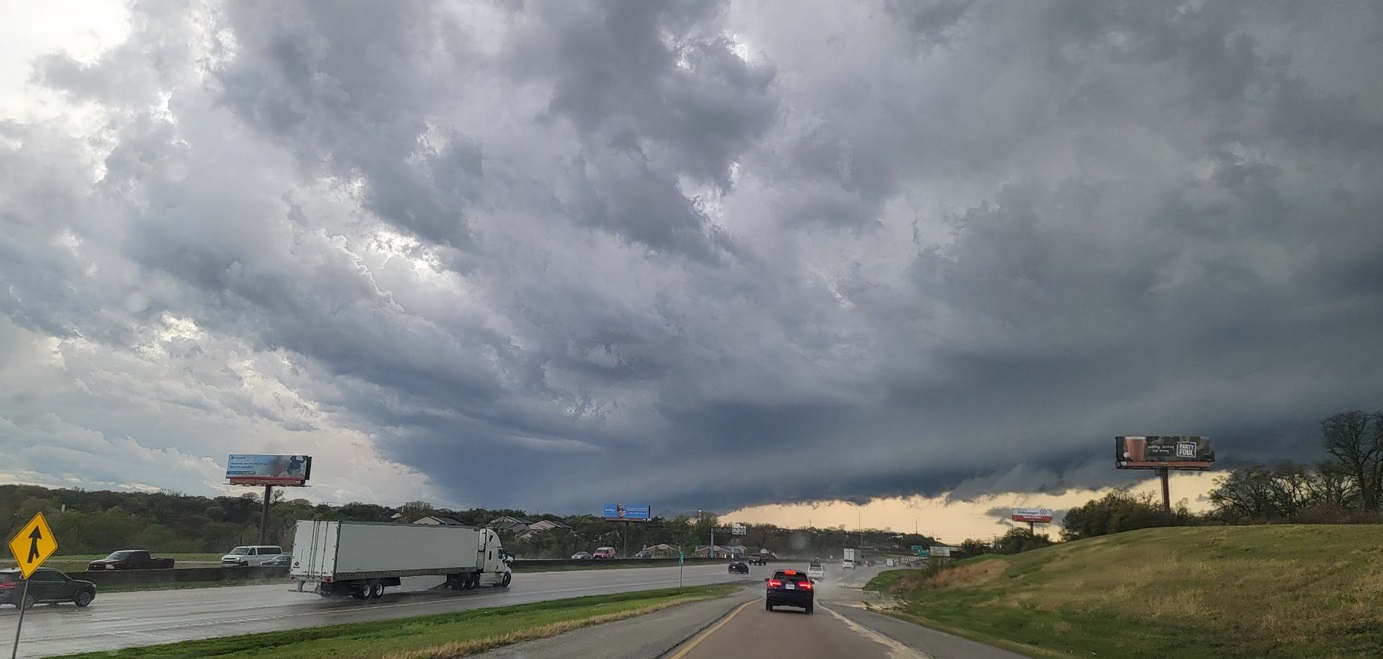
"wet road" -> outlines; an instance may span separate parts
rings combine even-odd
[[[71,605],[39,605],[26,612],[19,647],[19,657],[40,657],[250,633],[417,616],[574,597],[678,586],[678,568],[663,568],[641,568],[516,574],[509,589],[487,588],[462,592],[431,590],[442,578],[423,577],[404,579],[403,588],[390,588],[379,601],[326,598],[296,591],[294,584],[99,594],[95,602],[83,610]],[[751,583],[744,575],[729,575],[724,565],[686,566],[683,576],[687,586],[726,582]],[[0,638],[7,650],[13,642],[19,610],[6,606],[0,610]]]

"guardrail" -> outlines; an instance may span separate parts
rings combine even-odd
[[[115,585],[247,580],[280,578],[287,579],[289,567],[253,567],[176,568],[147,570],[106,570],[71,572],[66,573],[73,578],[90,581],[98,585]],[[589,567],[602,565],[639,566],[674,566],[678,564],[677,558],[657,558],[653,559],[516,559],[510,564],[516,571],[527,568],[576,566]],[[690,565],[713,564],[727,564],[731,559],[716,559],[687,557],[686,563]],[[769,562],[792,562],[782,559],[770,559]]]
[[[74,572],[66,573],[73,578],[87,580],[99,585],[119,585],[157,583],[172,583],[287,578],[289,567],[264,567],[243,567],[176,568],[148,570],[105,570]]]

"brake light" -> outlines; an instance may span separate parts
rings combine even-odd
[[[17,584],[14,582],[0,582],[0,589],[11,589],[15,588]]]
[[[778,580],[770,579],[767,583],[768,587],[772,588],[777,587],[782,587],[782,582]]]
[[[796,570],[788,569],[789,570],[784,570],[784,574],[789,576],[798,574]]]
[[[805,590],[813,590],[813,585],[808,581],[803,581],[798,583],[798,588]]]

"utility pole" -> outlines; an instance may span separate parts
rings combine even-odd
[[[265,485],[264,497],[260,529],[259,544],[263,545],[267,543],[267,530],[269,517],[270,505],[272,497],[272,485]]]

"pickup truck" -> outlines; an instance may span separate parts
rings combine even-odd
[[[88,563],[88,571],[111,570],[149,569],[170,569],[174,567],[174,559],[168,558],[153,558],[148,550],[120,550],[112,553],[103,559]]]

